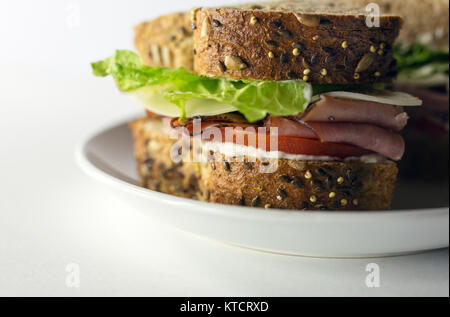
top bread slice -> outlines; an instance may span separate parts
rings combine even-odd
[[[193,71],[193,34],[191,26],[190,15],[187,13],[176,13],[163,16],[151,21],[141,23],[134,28],[135,34],[135,46],[145,64],[149,66],[156,66],[174,68],[183,67],[190,71]]]
[[[380,15],[379,26],[369,27],[367,21],[372,23],[377,21],[367,16],[366,7],[340,0],[299,0],[264,4],[249,5],[238,7],[211,9],[196,9],[191,14],[194,31],[194,69],[200,75],[212,77],[225,77],[234,79],[271,80],[277,81],[301,79],[316,84],[359,84],[379,82],[390,82],[396,75],[396,64],[393,56],[392,45],[397,37],[403,20],[397,15]]]

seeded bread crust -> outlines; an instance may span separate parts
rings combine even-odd
[[[183,67],[190,71],[193,71],[193,36],[190,19],[190,15],[186,13],[176,13],[163,16],[151,21],[141,23],[134,28],[135,34],[135,46],[145,64],[149,66],[156,66],[174,68]]]
[[[345,162],[295,161],[282,159],[277,161],[278,167],[275,173],[260,173],[261,161],[249,163],[236,162],[222,163],[210,163],[202,167],[202,174],[200,182],[201,200],[216,203],[257,207],[306,210],[386,210],[390,208],[398,172],[396,164],[392,162],[377,163]]]
[[[134,152],[136,159],[142,186],[149,189],[177,196],[189,198],[196,198],[198,191],[198,178],[199,174],[197,166],[193,163],[174,163],[171,158],[170,153],[172,146],[177,140],[171,139],[164,126],[162,119],[143,118],[130,123],[129,126],[133,133],[134,141]]]
[[[292,2],[268,6],[258,5],[241,8],[202,9],[194,10],[191,17],[194,28],[194,69],[199,75],[237,79],[268,80],[284,80],[301,79],[316,84],[359,84],[379,82],[390,82],[396,75],[396,64],[393,56],[392,45],[397,37],[402,23],[401,17],[395,16],[380,16],[380,27],[369,28],[366,24],[366,18],[363,14],[365,8],[340,5],[328,6],[336,1],[321,0],[311,1],[303,0],[292,6]]]

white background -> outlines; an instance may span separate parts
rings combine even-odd
[[[89,62],[109,56],[117,48],[132,48],[132,26],[143,20],[176,10],[183,10],[195,6],[213,6],[227,1],[150,0],[122,1],[1,0],[0,6],[0,295],[29,295],[58,296],[101,295],[258,296],[346,295],[367,296],[398,295],[448,295],[448,250],[405,257],[364,260],[330,260],[280,256],[236,248],[182,233],[152,222],[145,213],[138,212],[112,195],[107,190],[81,173],[75,165],[73,155],[76,144],[87,134],[101,126],[139,112],[139,108],[117,92],[111,81],[91,76]],[[366,264],[376,262],[381,268],[381,288],[366,288]],[[70,263],[78,263],[80,270],[80,288],[68,288],[66,266]],[[79,25],[76,15],[79,11]]]

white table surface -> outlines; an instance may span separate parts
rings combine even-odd
[[[301,258],[262,253],[239,248],[204,239],[154,222],[147,214],[134,209],[111,194],[108,189],[85,176],[75,165],[73,155],[76,144],[91,131],[137,112],[139,108],[117,92],[111,81],[92,77],[88,63],[111,53],[114,48],[132,47],[129,27],[139,20],[158,15],[181,1],[166,1],[148,12],[148,1],[136,1],[132,9],[115,3],[104,16],[105,1],[41,1],[39,6],[30,0],[19,6],[16,1],[6,2],[6,10],[0,10],[0,33],[3,42],[0,57],[0,295],[51,296],[275,296],[449,296],[449,249],[404,257],[348,260]],[[380,288],[368,288],[365,283],[368,263],[378,263],[381,273]],[[74,28],[65,26],[66,5],[78,4],[81,12],[81,24]],[[67,267],[72,262],[80,267],[80,288],[66,287]],[[183,7],[190,7],[195,1],[184,1]],[[113,19],[123,14],[123,19]],[[212,4],[219,1],[202,2]]]

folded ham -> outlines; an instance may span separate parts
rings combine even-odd
[[[306,112],[300,116],[300,120],[306,122],[340,122],[363,123],[371,124],[388,129],[396,131],[402,130],[406,125],[408,120],[408,116],[401,107],[367,101],[335,98],[330,96],[322,95],[319,101],[310,106]]]
[[[374,125],[358,123],[330,123],[310,122],[309,124],[313,130],[318,136],[321,142],[348,143],[377,153],[393,160],[400,160],[405,152],[405,144],[403,139],[400,135],[381,128]]]
[[[296,118],[277,117],[273,116],[269,116],[266,122],[266,127],[269,128],[274,127],[278,128],[278,136],[292,136],[304,138],[314,139],[318,139],[317,134],[305,123],[295,119]]]
[[[295,121],[291,118],[273,117],[270,120],[270,127],[278,127],[278,136],[291,136],[314,139],[318,139],[322,142],[333,143],[344,143],[354,145],[364,149],[369,150],[394,160],[400,160],[404,154],[405,148],[405,144],[403,138],[399,135],[390,131],[371,124],[358,123],[320,122],[307,122]]]

